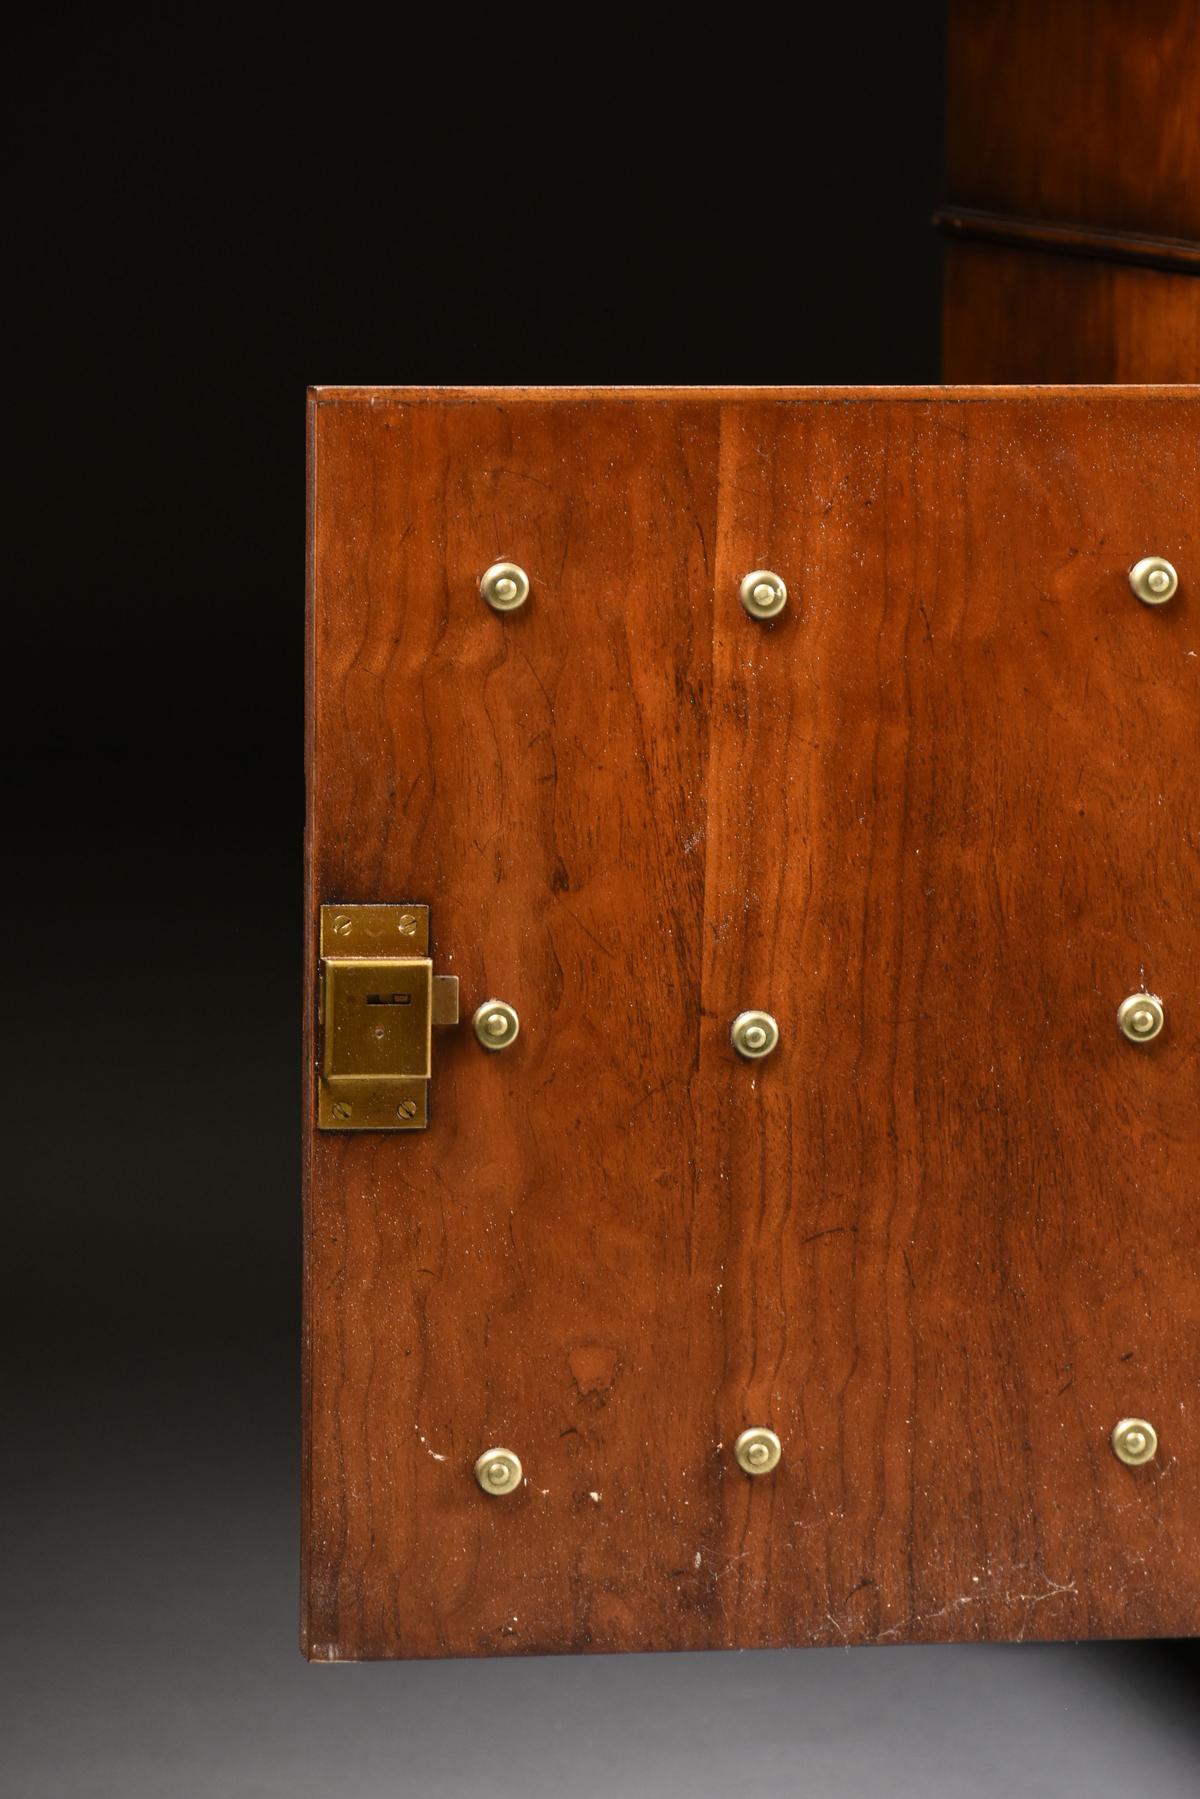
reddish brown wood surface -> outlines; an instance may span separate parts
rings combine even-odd
[[[951,243],[944,250],[943,375],[948,382],[970,381],[985,370],[1006,381],[1035,382],[1050,379],[1077,382],[1200,382],[1200,279],[1102,261],[968,243]]]
[[[948,13],[947,206],[991,213],[995,235],[1011,230],[1015,216],[1060,226],[1065,254],[950,243],[945,254],[943,375],[949,381],[1194,381],[1200,379],[1197,345],[1200,287],[1194,278],[1114,267],[1130,250],[1126,244],[1109,261],[1094,243],[1095,262],[1080,264],[1075,254],[1088,248],[1086,228],[1200,242],[1200,14],[1191,0],[953,0]]]
[[[949,0],[946,180],[950,202],[1002,213],[1200,241],[1200,15],[1193,0]]]
[[[305,1648],[317,1658],[1191,1632],[1200,1624],[1200,1311],[1194,1275],[1200,1139],[1197,973],[1197,403],[1180,392],[320,392],[312,402],[310,904],[404,899],[432,906],[435,965],[462,978],[464,1015],[494,993],[522,1014],[517,1048],[489,1058],[464,1026],[436,1044],[431,1128],[421,1135],[336,1136],[308,1131]],[[500,619],[479,600],[479,574],[501,555],[528,568],[534,593],[523,613]],[[1168,1030],[1142,1051],[1116,1033],[1116,1004],[1144,981],[1165,1000]],[[1133,600],[1125,570],[1150,549],[1178,563],[1181,592],[1161,611]],[[499,1442],[521,1454],[528,1481],[514,1498],[487,1499],[472,1481],[474,1457]],[[759,1066],[732,1054],[729,1019],[750,1005],[778,1016],[782,1047]],[[1107,1432],[1124,1413],[1148,1415],[1161,1433],[1158,1462],[1130,1471],[1111,1455]],[[752,1483],[733,1462],[732,1440],[746,1424],[771,1424],[785,1443],[777,1473]],[[782,573],[792,598],[774,625],[747,619],[736,586],[753,565]]]

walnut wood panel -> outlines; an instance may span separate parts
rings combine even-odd
[[[463,1017],[491,995],[515,1005],[523,1026],[513,1050],[488,1057],[465,1027],[436,1041],[430,1130],[418,1137],[314,1137],[310,1221],[311,1436],[309,1586],[312,1652],[317,1655],[466,1654],[510,1648],[701,1644],[709,1637],[705,1610],[680,1608],[674,1572],[693,1582],[693,1521],[708,1518],[713,1458],[695,1453],[711,1416],[719,1351],[708,1279],[697,1275],[695,1122],[687,1093],[698,1039],[718,416],[710,404],[317,401],[315,407],[315,719],[312,751],[314,884],[320,901],[394,898],[430,904],[435,967],[460,977]],[[500,618],[480,600],[479,575],[501,556],[520,560],[534,587],[524,611]],[[508,1501],[484,1498],[471,1477],[476,1456],[497,1443],[517,1449],[530,1480]],[[679,1346],[694,1360],[695,1381],[683,1378]]]
[[[1198,378],[1197,341],[1200,289],[1193,279],[1111,266],[1135,256],[1135,239],[1102,245],[1096,235],[1142,233],[1140,259],[1168,259],[1180,264],[1200,248],[1200,10],[1189,0],[950,0],[948,37],[947,206],[939,216],[951,230],[1002,237],[1039,220],[1056,227],[1060,253],[948,244],[943,295],[943,376],[949,381],[1190,381]],[[1099,260],[1081,265],[1075,258],[1090,253]]]
[[[1030,397],[729,406],[723,416],[706,905],[705,1015],[721,1100],[701,1108],[729,1197],[722,1427],[768,1421],[790,1448],[773,1481],[730,1485],[722,1511],[722,1555],[742,1643],[1122,1634],[1196,1628],[1200,1595],[1200,1306],[1185,1244],[1196,1240],[1189,1198],[1200,1172],[1195,979],[1198,919],[1195,612],[1153,617],[1131,600],[1124,573],[1148,537],[1170,539],[1185,567],[1196,553],[1197,437],[1194,405]],[[1148,1481],[1130,1481],[1105,1440],[1123,1413],[1169,1417],[1173,1444]],[[1116,1004],[1144,980],[1169,1000],[1176,1031],[1147,1058],[1130,1053],[1113,1026]],[[777,625],[750,631],[719,598],[757,563],[783,574],[797,598]],[[780,1022],[781,1050],[754,1071],[737,1066],[722,1043],[726,1019],[744,1003],[769,1008]]]
[[[1200,240],[1200,14],[1193,0],[950,0],[948,30],[947,181],[952,203],[997,212]]]
[[[435,965],[462,978],[464,1015],[494,993],[521,1012],[519,1045],[490,1058],[463,1027],[436,1043],[429,1132],[355,1137],[313,1131],[310,1014],[306,1312],[306,1651],[319,1658],[1189,1632],[1200,1600],[1200,1315],[1193,1268],[1200,1155],[1196,804],[1197,406],[1178,393],[322,391],[311,405],[309,906],[403,898],[431,905]],[[1165,1000],[1168,1031],[1140,1051],[1116,1033],[1115,1005],[1144,980]],[[1134,601],[1124,571],[1150,548],[1176,560],[1184,585],[1161,612]],[[530,570],[530,605],[501,619],[479,600],[478,575],[501,555]],[[519,1451],[528,1480],[514,1498],[487,1499],[470,1476],[475,1456],[497,1442]],[[779,1017],[781,1049],[758,1066],[733,1056],[729,1019],[747,1005]],[[748,620],[735,593],[750,566],[776,567],[792,596],[776,624]],[[1137,1471],[1115,1461],[1106,1435],[1127,1411],[1159,1425],[1160,1460]],[[784,1439],[781,1468],[753,1483],[733,1463],[732,1438],[761,1422]]]
[[[1025,250],[955,242],[944,248],[943,375],[951,383],[987,377],[997,382],[1200,382],[1200,281],[1194,277]]]

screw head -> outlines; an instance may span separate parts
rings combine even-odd
[[[730,1034],[733,1047],[744,1059],[761,1059],[772,1053],[779,1041],[778,1025],[771,1015],[760,1011],[748,1011],[740,1014],[733,1021]]]
[[[1178,586],[1178,576],[1172,564],[1162,557],[1152,556],[1140,559],[1129,571],[1129,584],[1135,595],[1146,604],[1155,605],[1163,604],[1173,596]]]
[[[744,1472],[756,1476],[771,1472],[779,1463],[782,1453],[782,1447],[779,1437],[770,1429],[763,1427],[753,1427],[743,1431],[738,1437],[734,1446],[735,1457]]]
[[[397,1106],[397,1113],[399,1117],[409,1119],[414,1117],[417,1109],[416,1102],[412,1100],[407,1099],[399,1102]]]
[[[519,1033],[519,1018],[514,1008],[503,1001],[493,999],[485,1002],[476,1011],[473,1018],[473,1027],[477,1038],[484,1048],[490,1051],[497,1051],[505,1049],[515,1042]]]
[[[348,1120],[352,1115],[352,1109],[349,1103],[342,1101],[334,1102],[330,1112],[334,1118],[340,1121]]]
[[[1157,1453],[1158,1441],[1154,1427],[1144,1419],[1126,1418],[1119,1421],[1111,1433],[1110,1442],[1116,1456],[1126,1465],[1139,1466],[1151,1461]]]
[[[350,917],[345,915],[338,915],[333,922],[333,931],[340,936],[346,936],[352,931],[352,921]]]
[[[512,1492],[520,1485],[523,1477],[522,1463],[515,1453],[504,1448],[493,1448],[483,1453],[474,1464],[474,1476],[479,1486],[484,1492],[494,1496]]]
[[[1123,1001],[1118,1009],[1117,1016],[1118,1027],[1127,1040],[1140,1044],[1152,1041],[1161,1032],[1164,1022],[1164,1011],[1160,1000],[1154,995],[1142,992],[1130,996]]]
[[[744,577],[739,588],[739,599],[746,612],[757,619],[769,619],[777,616],[784,609],[787,599],[786,585],[779,576],[769,570],[754,570]]]
[[[501,612],[515,611],[525,603],[530,593],[529,577],[517,564],[501,562],[491,566],[481,578],[480,589],[483,599],[495,610]]]

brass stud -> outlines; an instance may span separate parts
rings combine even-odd
[[[770,1429],[763,1427],[753,1427],[743,1431],[736,1440],[734,1447],[735,1456],[741,1468],[749,1475],[756,1476],[769,1473],[778,1465],[782,1454],[782,1447],[779,1437]]]
[[[747,1011],[740,1014],[734,1019],[730,1033],[732,1045],[740,1056],[750,1060],[761,1059],[772,1053],[779,1041],[779,1031],[777,1023],[771,1015],[760,1011]]]
[[[1154,1427],[1145,1420],[1137,1418],[1123,1418],[1113,1429],[1110,1440],[1114,1453],[1126,1465],[1139,1466],[1151,1461],[1157,1453],[1158,1441]]]
[[[476,1011],[473,1018],[473,1026],[476,1037],[482,1046],[489,1051],[497,1051],[505,1049],[515,1042],[519,1033],[519,1020],[515,1009],[503,1001],[492,999],[481,1005]]]
[[[779,576],[768,570],[755,570],[744,576],[739,589],[739,597],[742,605],[748,614],[759,619],[775,618],[784,609],[787,599],[786,585]]]
[[[489,606],[499,612],[511,612],[521,607],[529,596],[530,584],[528,575],[517,564],[501,562],[490,566],[481,578],[480,589],[482,596]]]
[[[1171,599],[1178,587],[1178,577],[1175,569],[1169,561],[1156,555],[1140,559],[1129,571],[1129,584],[1135,595],[1145,604],[1160,605]]]
[[[515,1453],[505,1448],[499,1447],[484,1452],[477,1460],[474,1466],[474,1476],[479,1486],[484,1492],[494,1496],[500,1496],[514,1491],[521,1483],[523,1476],[522,1464]]]
[[[1155,995],[1142,992],[1130,996],[1123,1001],[1117,1012],[1117,1020],[1120,1031],[1131,1042],[1141,1044],[1150,1042],[1161,1032],[1164,1022],[1164,1014],[1161,1002]]]

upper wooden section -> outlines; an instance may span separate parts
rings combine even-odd
[[[950,204],[1053,221],[1200,240],[1200,10],[1193,0],[950,0],[948,57],[947,193]]]
[[[946,380],[1012,382],[1196,381],[1200,376],[1200,12],[1193,0],[951,0],[948,47],[947,202],[936,217],[946,235],[942,366]]]

